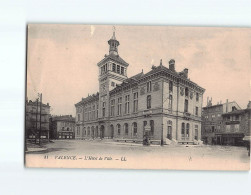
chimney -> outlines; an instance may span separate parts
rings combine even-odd
[[[209,104],[209,97],[207,97],[207,107]]]
[[[169,69],[174,72],[175,72],[175,60],[173,59],[172,58],[169,62]]]
[[[228,111],[228,99],[226,99],[226,114]]]
[[[186,67],[184,70],[185,77],[188,78],[188,69]]]

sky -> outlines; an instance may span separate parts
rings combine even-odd
[[[226,103],[226,99],[237,102],[242,109],[246,108],[249,100],[251,100],[251,28],[188,27],[168,26],[119,26],[115,26],[116,37],[120,44],[118,48],[118,53],[129,65],[127,72],[130,77],[142,71],[142,68],[145,73],[151,70],[152,65],[158,66],[162,58],[163,65],[168,67],[168,61],[175,58],[175,65],[176,71],[181,71],[185,68],[189,69],[188,78],[206,90],[203,97],[203,106],[205,106],[207,97],[212,97],[213,105],[221,101]],[[27,59],[27,96],[29,100],[36,100],[38,92],[43,94],[43,103],[49,103],[51,107],[51,114],[56,115],[61,115],[70,114],[75,116],[75,108],[74,104],[78,103],[81,99],[98,91],[98,70],[97,63],[103,59],[105,54],[109,54],[109,46],[107,42],[112,36],[114,26],[108,25],[42,24],[28,24]]]

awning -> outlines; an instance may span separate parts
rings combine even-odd
[[[244,134],[242,133],[218,133],[214,135],[217,135],[215,136],[228,137],[238,137],[243,138],[244,136]]]

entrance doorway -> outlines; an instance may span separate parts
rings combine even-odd
[[[104,137],[105,126],[104,128],[103,124],[100,128],[100,138],[103,139]]]
[[[113,140],[114,134],[114,126],[112,125],[110,126],[111,132],[111,137]]]
[[[168,126],[167,133],[167,138],[170,140],[172,140],[172,126]]]

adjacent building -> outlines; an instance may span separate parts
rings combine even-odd
[[[45,104],[41,103],[42,102],[36,101],[26,100],[26,121],[25,125],[26,131],[26,138],[31,139],[38,139],[40,134],[40,138],[45,139],[49,139],[49,123],[50,111],[50,107],[49,103]],[[40,112],[40,108],[41,106],[41,110]]]
[[[246,135],[246,137],[250,137],[251,123],[251,101],[249,101],[249,103],[246,109],[236,110],[226,113],[222,114],[223,120],[222,131],[218,132],[215,134],[216,140],[216,144],[225,145],[244,145],[243,139]]]
[[[52,116],[50,119],[50,125],[51,139],[75,139],[75,118],[70,115],[64,115],[60,116]]]
[[[205,144],[233,145],[243,145],[243,140],[244,136],[250,136],[250,113],[251,103],[249,102],[247,109],[241,109],[239,105],[235,101],[231,102],[226,101],[226,103],[219,103],[216,105],[212,105],[212,99],[207,101],[207,106],[203,107],[202,118],[202,139]]]
[[[163,141],[167,143],[173,142],[186,143],[198,143],[201,138],[201,117],[204,89],[189,79],[187,68],[180,72],[176,71],[175,60],[171,59],[168,67],[163,64],[161,59],[159,66],[152,66],[152,70],[146,73],[141,72],[131,77],[126,76],[129,65],[118,53],[119,42],[113,33],[112,38],[108,41],[109,47],[109,54],[104,57],[97,65],[99,69],[99,92],[82,99],[81,101],[75,104],[76,110],[76,117],[75,138],[80,139],[111,138],[118,140],[133,141],[142,141],[143,137],[147,135],[152,141]]]

